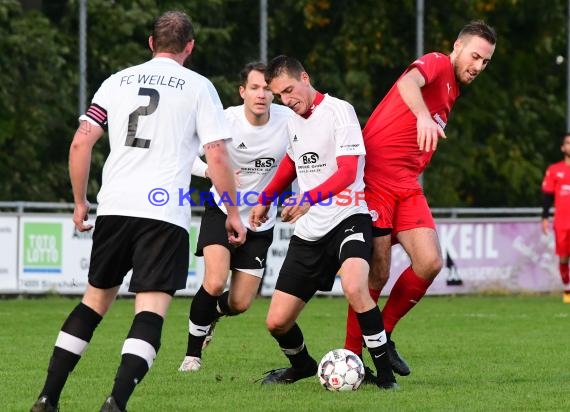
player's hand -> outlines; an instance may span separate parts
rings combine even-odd
[[[288,198],[283,202],[284,206],[281,212],[281,218],[283,222],[295,223],[300,217],[307,213],[311,206],[307,199],[302,196],[293,196]]]
[[[549,220],[547,219],[542,219],[541,223],[541,227],[543,234],[547,235],[549,231]]]
[[[419,150],[427,152],[436,150],[439,137],[446,138],[445,133],[441,126],[434,121],[430,116],[425,115],[417,117],[417,141]]]
[[[242,245],[246,240],[246,235],[247,231],[241,220],[239,213],[236,213],[228,216],[226,220],[226,228],[228,235],[228,240],[230,244],[237,247]]]
[[[252,230],[256,230],[260,226],[268,220],[268,212],[270,208],[270,205],[264,205],[258,204],[251,209],[249,216],[249,224]]]
[[[86,200],[75,204],[73,217],[73,221],[75,226],[78,231],[83,232],[91,230],[93,227],[93,225],[84,223],[88,220],[88,217],[90,206],[89,202]]]

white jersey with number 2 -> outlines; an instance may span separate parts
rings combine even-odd
[[[98,205],[97,215],[118,215],[148,218],[165,221],[182,227],[188,231],[190,220],[190,205],[183,195],[189,191],[192,164],[200,146],[213,141],[232,138],[217,91],[209,80],[168,58],[155,58],[145,63],[131,67],[112,75],[106,79],[94,96],[91,107],[80,119],[104,126],[108,123],[110,152],[103,169],[102,185],[97,197]]]

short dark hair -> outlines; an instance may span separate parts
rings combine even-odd
[[[239,74],[240,78],[240,85],[244,87],[247,85],[248,77],[250,72],[253,71],[257,71],[263,73],[264,75],[266,70],[266,66],[263,62],[257,61],[253,61],[255,62],[250,62],[245,65],[242,69]]]
[[[268,64],[266,70],[265,75],[265,79],[268,85],[275,78],[285,73],[294,78],[298,80],[301,78],[301,74],[306,71],[301,63],[295,58],[284,55],[279,55],[271,60]]]
[[[492,45],[496,45],[497,37],[495,30],[491,26],[487,25],[484,21],[480,20],[476,20],[470,22],[462,28],[458,35],[458,38],[461,38],[465,36],[477,36],[482,38],[487,41]]]
[[[177,54],[182,52],[186,46],[188,42],[194,40],[194,28],[189,18],[184,12],[178,11],[167,11],[156,19],[153,26],[152,36],[153,38],[154,52],[164,52]]]
[[[567,132],[561,137],[560,142],[561,147],[564,143],[566,139],[566,138],[570,137],[570,131],[568,132]]]

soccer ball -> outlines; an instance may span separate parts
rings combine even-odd
[[[359,357],[351,351],[346,349],[336,349],[328,352],[321,360],[318,367],[317,375],[322,386],[330,391],[348,391],[358,389],[364,379],[365,373],[364,365]]]

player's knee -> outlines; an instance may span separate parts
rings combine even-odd
[[[94,288],[90,287],[83,297],[82,302],[103,317],[106,314],[113,302],[116,294],[108,293],[105,292],[101,293],[97,289],[97,293],[93,293]]]
[[[356,284],[343,285],[343,290],[346,298],[351,306],[355,311],[360,312],[366,310],[370,305],[372,301],[369,293],[367,288],[361,287],[363,286]]]
[[[249,309],[251,305],[251,301],[250,300],[242,299],[243,300],[235,301],[230,301],[231,316],[232,315],[238,315],[242,313],[243,313]]]
[[[277,336],[282,335],[286,333],[288,329],[288,325],[285,321],[274,316],[268,316],[266,320],[266,325],[268,330],[273,336]]]
[[[432,264],[432,268],[431,273],[432,273],[434,277],[442,270],[443,266],[443,261],[442,257],[438,255],[433,261]]]
[[[439,274],[443,267],[443,260],[441,256],[435,255],[429,259],[425,260],[421,266],[421,273],[417,273],[418,275],[427,280],[432,280]]]
[[[362,295],[362,291],[360,286],[353,283],[346,282],[342,284],[343,288],[343,291],[345,296],[349,302],[350,303],[351,303],[358,300],[360,295]]]
[[[204,287],[209,294],[216,296],[221,295],[224,291],[227,283],[227,279],[222,279],[217,276],[206,276],[203,283]]]

